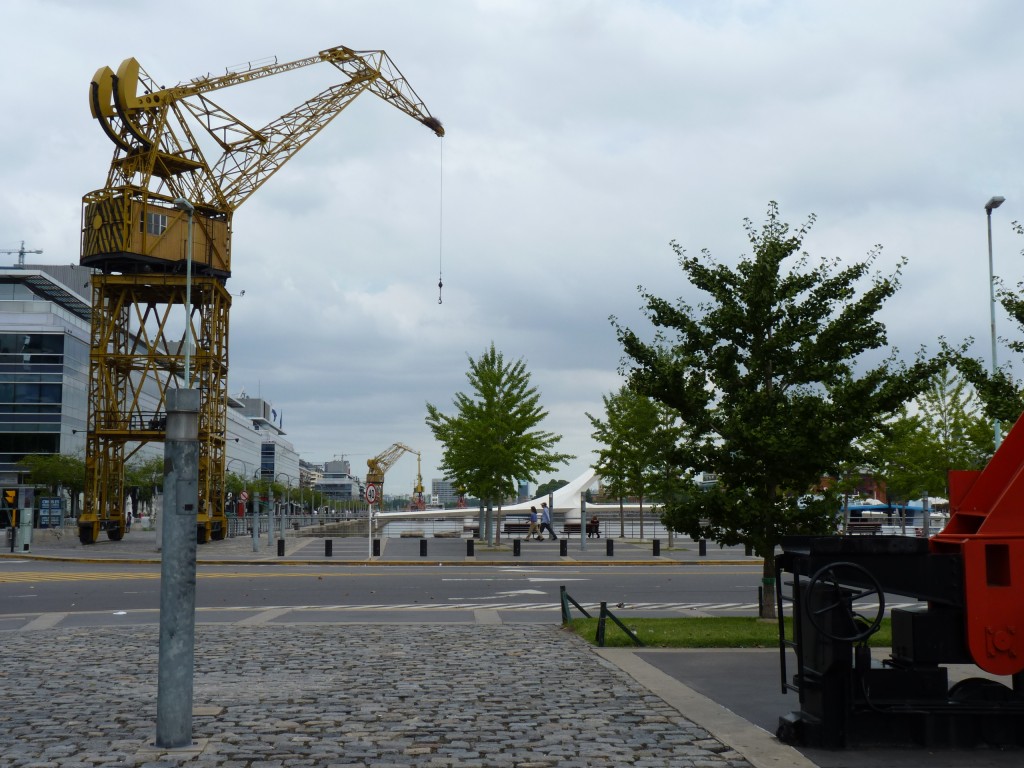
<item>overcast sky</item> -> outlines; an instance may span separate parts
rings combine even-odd
[[[670,299],[701,300],[683,280],[669,241],[731,264],[748,251],[741,221],[761,222],[770,199],[792,225],[819,217],[806,244],[811,255],[860,261],[878,243],[884,272],[907,257],[902,290],[882,314],[892,341],[907,358],[922,344],[934,352],[937,337],[976,338],[976,356],[989,360],[988,271],[984,203],[995,194],[1008,200],[993,216],[995,271],[1010,286],[1024,279],[1024,240],[1010,229],[1024,210],[1021,162],[1024,4],[1014,0],[815,0],[670,2],[650,0],[400,0],[101,2],[95,0],[4,0],[0,5],[0,36],[7,74],[0,80],[0,248],[43,248],[45,263],[78,263],[81,195],[103,186],[114,147],[88,113],[87,88],[95,70],[133,56],[163,86],[272,56],[287,62],[335,45],[386,50],[448,134],[444,140],[370,94],[364,94],[237,211],[234,221],[229,390],[266,397],[283,416],[285,431],[304,459],[319,462],[344,455],[361,476],[366,459],[399,440],[421,451],[427,489],[442,453],[424,423],[426,401],[451,414],[454,393],[468,390],[466,362],[494,344],[509,359],[523,358],[550,414],[543,427],[564,436],[560,448],[578,457],[555,476],[571,479],[587,467],[595,450],[585,412],[602,413],[601,397],[619,387],[620,352],[608,316],[646,333],[638,284]],[[264,125],[338,79],[333,67],[323,65],[210,95],[251,125]],[[407,456],[388,473],[388,492],[412,490],[416,460]],[[1000,311],[999,335],[1017,335]]]

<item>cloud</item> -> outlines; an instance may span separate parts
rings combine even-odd
[[[618,387],[619,351],[608,315],[643,330],[638,284],[668,299],[700,300],[678,270],[669,240],[729,263],[748,251],[741,220],[760,221],[770,199],[792,225],[819,216],[807,244],[811,253],[860,260],[877,242],[885,246],[877,266],[887,272],[906,256],[903,289],[883,312],[893,342],[906,354],[943,336],[976,339],[976,355],[987,359],[988,287],[984,202],[995,193],[1008,199],[992,218],[996,272],[1012,286],[1022,278],[1021,239],[1009,230],[1023,200],[1017,145],[1023,110],[1014,94],[1024,72],[1018,37],[1024,6],[1008,0],[822,3],[809,0],[670,3],[656,0],[311,2],[180,2],[174,7],[188,35],[157,36],[152,13],[125,14],[116,3],[12,0],[0,8],[0,25],[11,31],[5,53],[21,74],[0,84],[8,115],[0,142],[4,183],[0,187],[0,247],[43,248],[55,264],[78,261],[81,195],[103,186],[113,147],[88,115],[85,91],[95,69],[133,55],[164,85],[274,55],[287,62],[341,43],[357,49],[385,48],[428,107],[448,127],[445,140],[371,95],[358,98],[247,201],[234,217],[230,388],[260,392],[287,413],[285,429],[305,459],[376,453],[398,440],[422,451],[427,486],[441,454],[424,424],[426,401],[445,407],[466,384],[467,355],[479,356],[493,340],[506,357],[526,359],[550,416],[545,428],[565,435],[561,448],[579,457],[560,477],[581,472],[592,452],[585,412],[601,413],[601,396]],[[214,98],[254,126],[273,119],[332,82],[332,67],[314,67],[217,93]],[[388,486],[411,487],[416,469],[408,458],[395,465]],[[1000,313],[999,333],[1018,333]]]

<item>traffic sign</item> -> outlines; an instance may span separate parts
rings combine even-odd
[[[240,493],[239,498],[240,498],[242,502],[247,502],[249,497],[248,492],[244,490]]]
[[[376,503],[378,494],[377,485],[373,483],[368,483],[365,489],[365,499],[367,503],[372,505]]]

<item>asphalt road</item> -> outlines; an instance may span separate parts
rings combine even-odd
[[[200,565],[197,571],[196,601],[198,610],[276,606],[296,608],[332,608],[341,613],[360,610],[404,612],[473,610],[483,608],[540,614],[546,622],[559,604],[559,587],[564,585],[574,600],[594,608],[603,600],[625,615],[749,615],[754,612],[761,566],[740,564],[710,568],[661,570],[641,567],[542,567],[336,566],[278,565]],[[159,607],[159,568],[158,564],[62,562],[0,558],[0,615],[29,612],[87,612],[155,610]]]

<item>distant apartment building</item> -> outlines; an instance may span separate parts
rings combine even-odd
[[[334,460],[325,462],[313,486],[315,490],[323,494],[328,503],[335,503],[339,504],[362,500],[363,485],[359,479],[351,473],[350,461],[344,460]]]
[[[435,479],[431,480],[431,495],[430,502],[431,506],[437,506],[447,508],[457,507],[459,499],[459,494],[453,482],[447,479]]]

